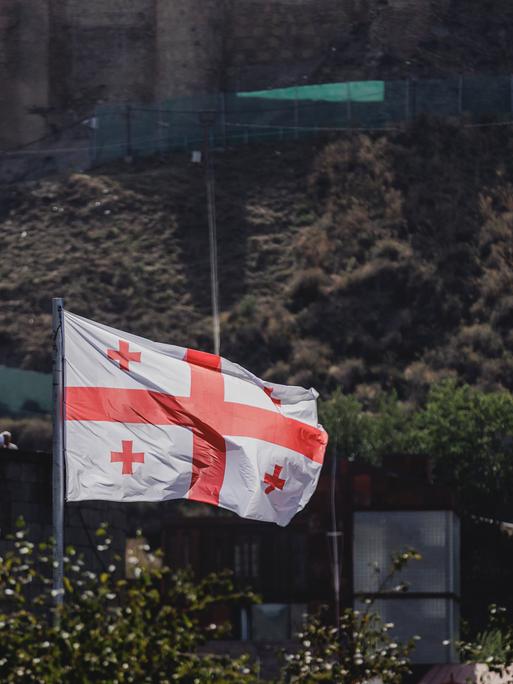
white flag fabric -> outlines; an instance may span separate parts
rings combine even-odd
[[[317,421],[316,390],[267,383],[240,366],[213,354],[155,342],[102,325],[65,311],[64,316],[65,379],[64,410],[67,500],[154,501],[182,498],[205,502],[231,510],[243,517],[286,525],[308,502],[317,485],[327,443],[327,434]]]

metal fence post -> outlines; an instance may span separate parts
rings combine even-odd
[[[347,84],[347,110],[348,126],[352,128],[352,108],[351,103],[351,85],[349,81]]]
[[[294,139],[298,139],[299,135],[299,105],[297,97],[297,88],[296,91],[296,96],[294,100]]]
[[[226,95],[224,91],[221,94],[221,123],[222,129],[223,147],[226,148],[227,139],[226,122]]]
[[[132,108],[130,104],[127,104],[125,110],[126,132],[126,161],[132,161]]]

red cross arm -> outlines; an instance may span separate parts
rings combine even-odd
[[[223,436],[241,436],[264,440],[300,453],[313,461],[322,463],[327,437],[324,431],[276,412],[240,404],[224,402],[221,407],[212,405],[203,409],[198,417],[198,401],[185,397],[174,397],[166,394],[145,390],[107,388],[67,387],[66,392],[66,420],[93,421],[106,421],[122,423],[144,423],[158,425],[181,425],[192,429],[195,434],[209,441],[209,433],[212,438]]]

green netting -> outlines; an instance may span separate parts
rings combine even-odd
[[[52,380],[51,375],[32,371],[11,368],[0,366],[0,413],[9,415],[43,413],[50,413],[52,404]]]
[[[276,100],[301,100],[336,102],[380,102],[384,101],[385,85],[384,81],[359,81],[357,82],[336,83],[313,85],[249,92],[241,92],[236,95],[241,98],[256,98]]]
[[[211,146],[221,148],[260,141],[289,140],[329,131],[364,128],[382,129],[422,114],[444,117],[511,117],[513,106],[513,81],[511,76],[492,77],[456,77],[451,79],[353,82],[310,85],[261,91],[225,93],[179,98],[152,105],[103,105],[97,108],[94,149],[95,163],[102,163],[127,156],[147,156],[178,150],[202,149],[207,133]]]

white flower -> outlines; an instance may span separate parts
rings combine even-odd
[[[312,643],[308,640],[304,640],[306,641],[303,641],[303,645],[307,648],[309,648],[311,644]]]
[[[4,593],[9,596],[14,594],[14,591],[11,589],[7,588]]]
[[[112,564],[111,563],[108,567],[108,571],[112,573],[116,570],[116,566]]]
[[[25,555],[29,553],[29,548],[27,547],[22,547],[19,551],[20,555]]]
[[[447,639],[442,641],[443,646],[447,646],[450,645],[451,641]]]
[[[42,648],[49,648],[50,646],[50,642],[46,641],[44,642],[42,642],[41,645]]]
[[[113,593],[109,593],[105,595],[108,600],[112,600],[115,599],[116,595]]]

